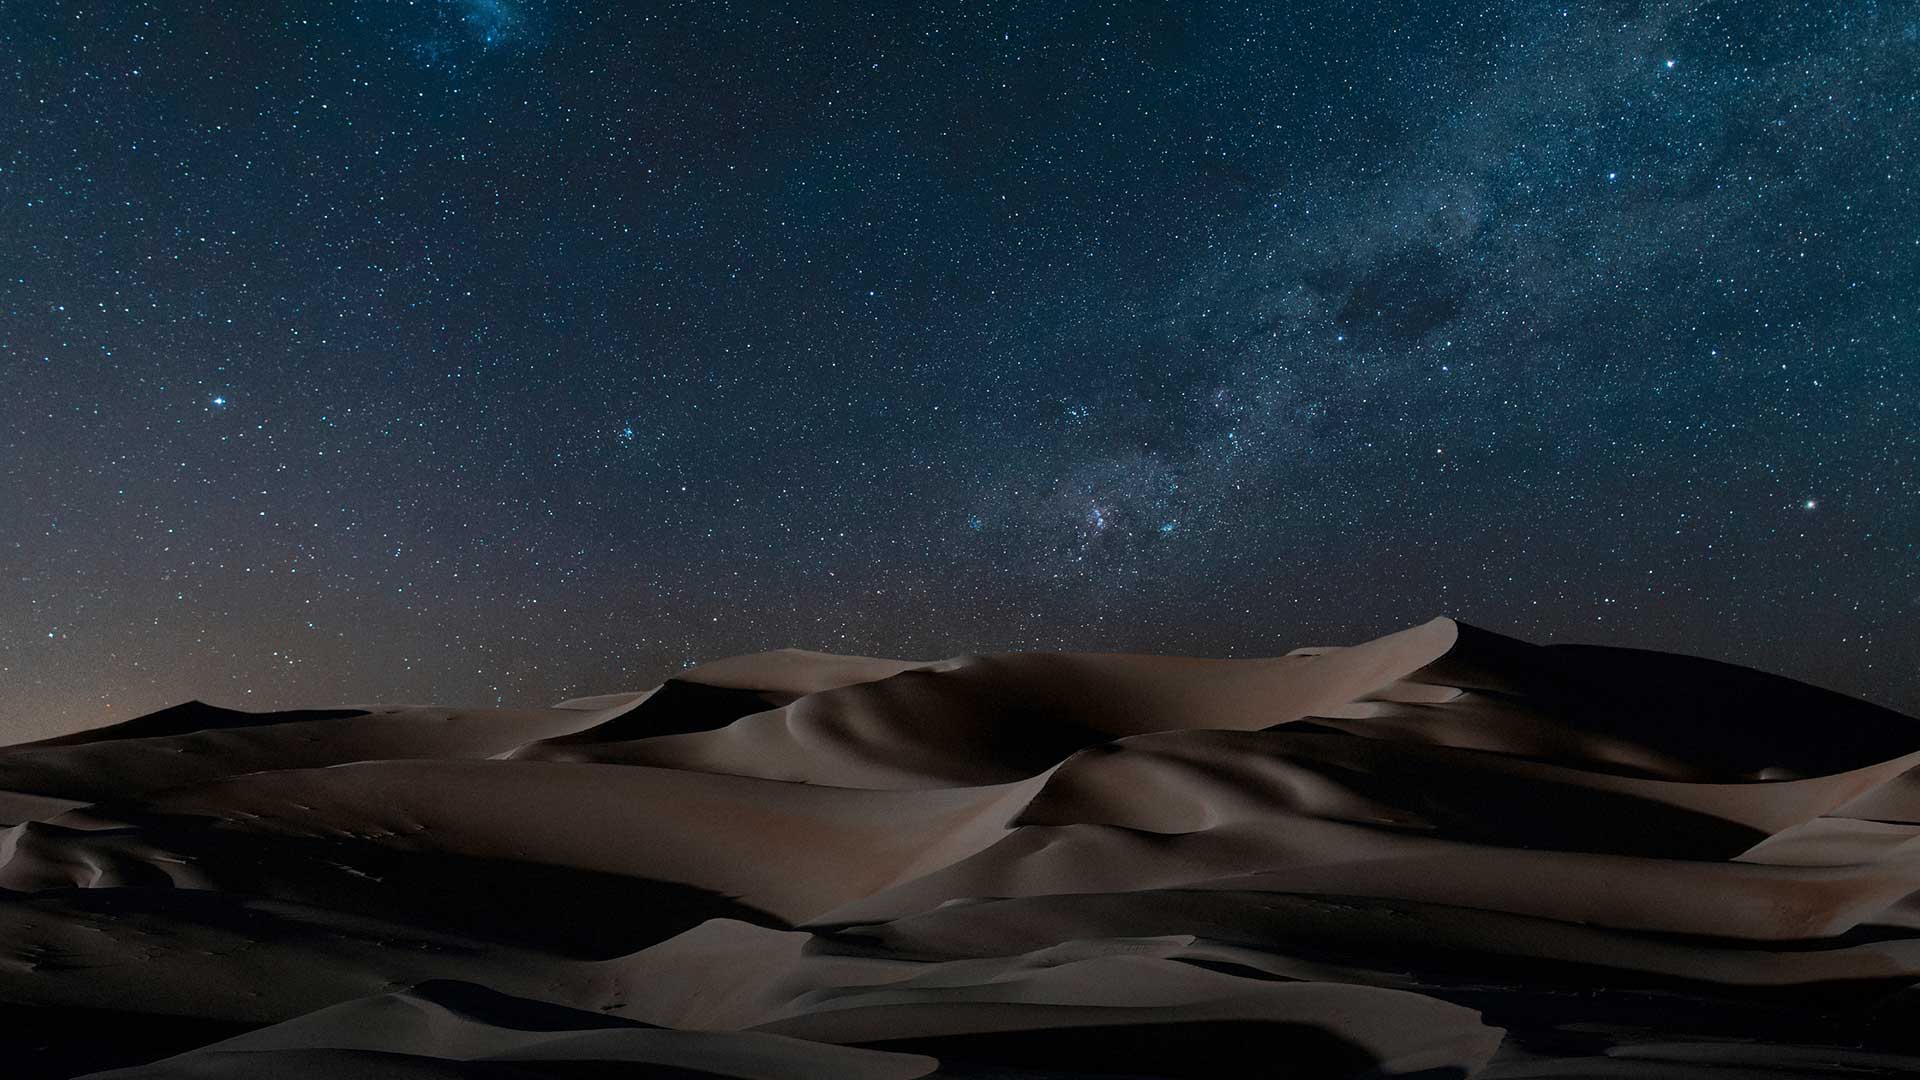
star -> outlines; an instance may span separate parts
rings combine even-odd
[[[1427,63],[1411,40],[1468,48],[1458,5],[1403,5],[1406,18],[1244,36],[1255,0],[1204,5],[1181,24],[1194,47],[1166,51],[1142,5],[1052,5],[1047,61],[1075,74],[1070,108],[970,16],[915,4],[874,23],[843,5],[800,3],[777,34],[742,34],[722,5],[624,5],[612,0],[399,0],[351,4],[326,29],[263,15],[248,25],[273,40],[200,40],[136,20],[51,20],[36,79],[0,81],[0,112],[35,127],[47,149],[7,163],[6,343],[46,405],[9,410],[0,434],[39,471],[7,541],[25,579],[0,594],[0,672],[24,670],[4,649],[55,628],[70,665],[0,682],[0,726],[95,724],[94,697],[161,708],[186,670],[232,670],[259,699],[292,706],[352,694],[549,701],[563,672],[595,672],[588,694],[737,650],[740,620],[767,646],[1006,650],[1048,640],[1171,651],[1242,648],[1265,632],[1243,608],[1292,604],[1303,636],[1360,636],[1472,597],[1465,615],[1535,639],[1586,633],[1597,596],[1620,644],[1742,623],[1719,647],[1748,665],[1835,672],[1842,688],[1920,712],[1920,665],[1898,601],[1920,589],[1920,560],[1895,541],[1915,488],[1893,419],[1920,409],[1901,360],[1920,353],[1920,327],[1899,305],[1920,288],[1920,238],[1909,221],[1920,133],[1901,110],[1920,86],[1901,19],[1784,20],[1744,45],[1715,5],[1485,5],[1514,47],[1476,49],[1475,64]],[[208,619],[223,623],[216,652],[290,631],[310,579],[330,661],[294,678],[236,655],[196,668]],[[249,81],[237,114],[174,73],[249,67],[260,50],[301,67]],[[1793,619],[1817,612],[1895,644],[1871,659],[1835,635],[1810,662]],[[1820,534],[1845,552],[1810,577],[1785,533]],[[1174,112],[1142,123],[1141,69],[1180,91]],[[513,618],[482,617],[472,581],[528,605]],[[1622,590],[1629,565],[1659,594],[1694,602],[1638,607]],[[1606,559],[1526,538],[1587,531]],[[1322,79],[1321,63],[1372,63],[1381,79]],[[1434,526],[1458,514],[1475,523],[1429,559]],[[1874,499],[1793,493],[1840,477]],[[285,552],[300,565],[240,567],[238,552]],[[868,598],[910,583],[925,595],[900,608]],[[1410,582],[1382,580],[1381,565],[1405,557],[1420,566]],[[505,687],[481,653],[522,655]],[[683,48],[700,41],[729,51],[716,67]],[[187,583],[222,565],[219,597]]]

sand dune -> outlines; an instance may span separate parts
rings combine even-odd
[[[989,655],[916,662],[785,651],[717,660],[655,686],[518,711],[379,706],[258,715],[191,703],[119,725],[0,750],[0,1045],[15,1075],[374,1077],[1460,1076],[1464,1077],[1850,1075],[1920,1071],[1914,992],[1920,977],[1920,725],[1860,701],[1723,663],[1634,650],[1532,645],[1443,619],[1364,644],[1245,661],[1074,654]]]

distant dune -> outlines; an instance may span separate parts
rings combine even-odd
[[[0,750],[0,1075],[140,1079],[744,1077],[748,1078],[1406,1076],[1697,1078],[1902,1075],[1920,1066],[1920,722],[1840,695],[1732,665],[1648,651],[1528,644],[1443,619],[1363,644],[1250,661],[1077,654],[974,655],[923,663],[788,651],[718,660],[651,688],[518,711],[379,706],[258,715],[193,703],[92,732]]]

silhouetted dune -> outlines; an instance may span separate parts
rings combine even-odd
[[[655,687],[520,711],[409,706],[252,715],[193,703],[81,735],[0,749],[0,1018],[16,1029],[0,1045],[21,1075],[163,1078],[704,1076],[711,1077],[1695,1076],[1900,1074],[1920,1066],[1920,727],[1888,710],[1731,664],[1629,649],[1532,645],[1443,619],[1364,644],[1251,661],[1040,653],[905,662],[782,650],[699,665]]]
[[[14,749],[71,746],[107,741],[190,734],[195,732],[283,723],[336,719],[364,715],[365,710],[347,709],[303,710],[272,712],[250,712],[222,708],[199,701],[190,701],[116,724],[18,745]]]

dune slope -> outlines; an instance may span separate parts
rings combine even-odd
[[[1530,644],[1442,619],[1361,645],[1251,660],[1031,653],[912,662],[789,651],[731,658],[688,670],[657,687],[514,711],[385,706],[255,715],[194,703],[75,736],[0,749],[0,1058],[15,1077],[672,1077],[1853,1076],[1920,1072],[1920,723],[1868,704],[1730,664],[1635,650]]]

